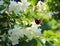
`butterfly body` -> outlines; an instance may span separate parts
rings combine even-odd
[[[42,20],[42,18],[38,20],[38,19],[35,18],[35,23],[38,24],[36,25],[41,24]]]

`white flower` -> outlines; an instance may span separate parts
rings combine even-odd
[[[10,11],[14,11],[15,13],[19,13],[21,11],[22,12],[26,10],[29,5],[30,4],[26,1],[28,0],[24,1],[26,0],[21,0],[21,2],[17,2],[13,0],[14,1],[10,1],[9,10]]]
[[[50,18],[52,17],[53,13],[51,12],[49,12],[48,15]]]
[[[27,27],[26,29],[26,33],[25,34],[28,38],[28,40],[32,40],[34,38],[40,37],[41,33],[41,29],[37,27],[39,26],[35,25],[34,27],[34,23],[31,27]]]
[[[53,14],[59,14],[59,12],[55,12],[54,10]]]
[[[41,39],[42,43],[45,44],[46,42],[46,40],[45,39]]]
[[[38,24],[40,25],[37,25],[34,20],[32,23],[32,27],[38,27],[42,25]]]
[[[18,37],[14,36],[10,36],[9,38],[12,42],[12,45],[15,45],[19,43]]]
[[[16,14],[16,12],[20,12],[20,8],[21,4],[19,1],[18,3],[14,1],[10,1],[9,10],[10,11],[14,11]]]
[[[39,11],[44,10],[46,10],[46,5],[41,1],[40,0],[37,4],[38,9]]]
[[[23,38],[25,33],[25,29],[21,29],[20,32],[19,36],[21,37],[19,38]]]
[[[2,0],[0,0],[0,5],[3,5],[4,1]]]
[[[9,30],[10,36],[8,38],[12,41],[12,45],[14,45],[18,44],[19,40],[18,42],[19,36],[16,32],[17,31]],[[10,33],[10,31],[11,31],[11,32]]]
[[[5,37],[6,33],[2,34],[4,35],[0,35],[0,39],[1,37],[4,42],[6,39]]]
[[[26,28],[25,35],[26,37],[27,35],[28,40],[32,40],[33,38],[33,32],[30,27]]]
[[[21,0],[21,2],[25,3],[26,2],[28,1],[26,0]]]
[[[51,19],[52,15],[57,14],[59,14],[59,12],[57,12],[53,11],[55,12],[50,12],[47,14]]]
[[[2,35],[0,35],[0,39],[1,37],[4,42],[6,40],[4,34]]]
[[[21,11],[25,11],[28,7],[30,5],[28,1],[27,3],[27,0],[21,0],[22,4],[21,5]]]
[[[27,39],[32,40],[34,38],[40,37],[41,33],[41,29],[37,29],[31,28],[26,28],[26,32],[25,35],[29,38]]]
[[[8,38],[12,41],[12,45],[15,45],[19,43],[19,40],[20,38],[24,38],[24,34],[28,39],[28,40],[32,40],[32,39],[40,37],[41,33],[41,29],[37,27],[40,27],[34,24],[30,27],[24,28],[18,26],[14,26],[14,28],[9,30],[8,32],[9,36]],[[35,25],[35,26],[34,27],[34,25]]]
[[[12,41],[12,45],[15,45],[19,43],[19,41],[20,37],[24,37],[24,33],[22,32],[25,31],[20,28],[22,27],[14,26],[14,28],[9,30],[8,32],[9,36],[8,38]]]
[[[28,25],[28,22],[27,21],[23,21],[22,20],[23,24]]]
[[[41,29],[37,27],[41,26],[36,24],[34,25],[32,25],[31,28],[34,32],[34,37],[40,37],[41,33]]]

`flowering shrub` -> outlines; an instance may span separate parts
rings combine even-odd
[[[58,22],[54,19],[53,19],[52,15],[54,15],[55,13],[55,15],[59,14],[58,10],[57,12],[53,11],[50,11],[50,8],[48,11],[49,6],[48,8],[47,2],[49,1],[44,2],[36,0],[32,1],[34,0],[0,0],[0,46],[59,46],[60,45],[60,41],[58,40],[60,40],[59,31],[56,32],[56,30],[60,30],[59,26],[60,28],[60,26],[59,22],[60,24],[59,20]]]

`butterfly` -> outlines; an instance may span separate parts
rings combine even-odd
[[[42,18],[39,19],[39,20],[35,18],[36,19],[34,19],[36,24],[39,25],[37,24],[41,24],[42,20]]]
[[[13,1],[20,2],[21,2],[21,0],[15,0]]]

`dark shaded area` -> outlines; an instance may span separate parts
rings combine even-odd
[[[21,0],[15,0],[13,1],[20,2],[21,2]]]

